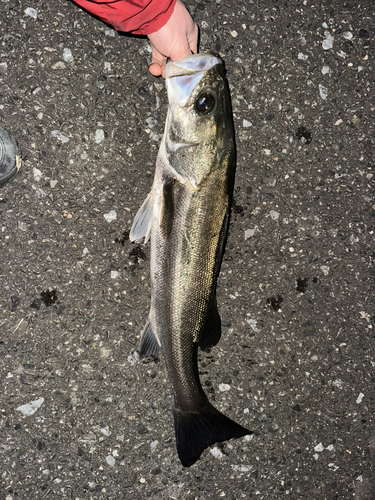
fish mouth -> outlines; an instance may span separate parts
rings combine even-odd
[[[223,63],[221,59],[213,54],[198,54],[186,57],[175,62],[169,61],[166,66],[166,83],[169,103],[172,109],[177,106],[184,105],[196,86],[205,74],[212,68],[217,65],[222,65]]]
[[[216,65],[222,64],[222,60],[217,56],[213,54],[209,53],[205,53],[201,54],[194,54],[186,57],[174,62],[168,60],[166,67],[166,79],[175,77],[192,75],[198,73],[206,72],[207,71]]]

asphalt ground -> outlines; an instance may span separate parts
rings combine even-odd
[[[18,140],[24,163],[16,178],[0,190],[0,500],[61,499],[255,499],[374,500],[375,494],[374,216],[375,6],[374,1],[280,1],[276,0],[191,2],[187,4],[201,31],[201,50],[218,51],[225,60],[232,98],[238,156],[233,214],[217,292],[224,333],[218,346],[200,356],[200,374],[205,391],[218,409],[254,431],[254,435],[212,447],[189,470],[180,465],[175,449],[170,389],[164,363],[138,363],[135,351],[149,308],[149,247],[128,242],[132,220],[150,188],[167,106],[164,82],[147,74],[150,55],[147,40],[118,34],[68,1],[0,0],[0,124]]]

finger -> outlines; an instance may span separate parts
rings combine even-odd
[[[187,36],[189,37],[187,37],[190,50],[193,54],[196,54],[198,51],[198,47],[199,31],[198,27],[195,23],[194,28],[194,29],[192,33]]]
[[[166,57],[161,54],[155,47],[151,45],[152,49],[152,55],[151,62],[149,68],[150,73],[154,76],[158,76],[162,75],[162,71],[163,63],[165,66]]]
[[[156,63],[151,63],[149,67],[149,71],[153,76],[158,77],[162,75],[162,71],[161,67],[159,63],[155,62]]]

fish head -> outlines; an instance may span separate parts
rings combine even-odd
[[[169,105],[164,135],[161,147],[161,151],[166,164],[172,169],[179,180],[196,190],[203,180],[214,171],[221,168],[223,155],[227,155],[234,150],[233,125],[228,86],[225,76],[223,62],[218,56],[211,54],[200,54],[187,57],[175,62],[168,61],[166,68],[166,82]]]

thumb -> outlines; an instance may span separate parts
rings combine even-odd
[[[152,55],[151,62],[149,66],[149,70],[152,75],[155,76],[161,76],[163,71],[162,71],[164,66],[165,66],[166,57],[159,52],[153,45],[152,48]]]

